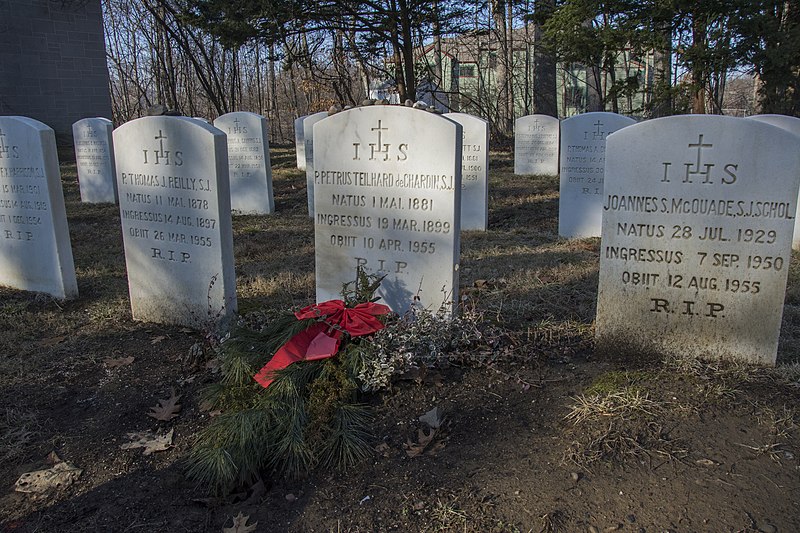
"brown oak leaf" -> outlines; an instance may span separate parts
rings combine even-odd
[[[255,532],[258,521],[248,526],[247,522],[249,519],[249,515],[245,515],[240,511],[236,517],[233,517],[233,527],[229,528],[223,528],[223,533],[250,533]]]
[[[436,434],[436,430],[431,428],[429,433],[426,434],[423,429],[418,429],[418,443],[413,443],[409,438],[404,446],[407,456],[412,458],[422,454],[431,443]]]
[[[161,421],[168,421],[177,417],[181,409],[181,405],[177,403],[182,396],[176,394],[174,387],[171,391],[171,396],[166,399],[158,399],[159,405],[151,407],[151,412],[147,415]]]

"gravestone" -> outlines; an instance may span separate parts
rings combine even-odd
[[[559,171],[559,144],[560,122],[557,118],[547,115],[536,114],[521,117],[515,120],[514,153],[514,173],[518,175],[557,175]]]
[[[0,285],[23,290],[46,293],[61,299],[78,297],[78,292],[64,202],[54,131],[43,123],[26,117],[12,116],[0,116]]]
[[[463,130],[462,145],[462,177],[460,230],[475,230],[486,231],[488,224],[488,166],[489,158],[488,149],[489,145],[488,122],[483,119],[462,113],[445,113],[443,116],[460,124]]]
[[[613,113],[603,112],[593,112],[574,116],[561,122],[560,162],[559,235],[566,238],[598,237],[601,233],[606,137],[615,131],[635,123],[633,119]]]
[[[185,117],[155,116],[145,117],[127,123],[114,130],[114,140],[121,219],[133,319],[201,328],[225,328],[236,308],[236,301],[226,137],[219,129],[194,119]]]
[[[296,162],[298,170],[306,170],[305,145],[305,139],[303,127],[303,122],[308,115],[304,115],[294,120],[296,155]]]
[[[268,125],[266,117],[248,112],[233,112],[218,117],[214,122],[214,126],[226,133],[228,150],[229,178],[231,193],[231,207],[234,212],[245,214],[270,214],[274,212],[274,203],[271,167],[269,156]]]
[[[436,311],[443,307],[447,314],[457,298],[460,245],[460,222],[462,130],[460,125],[439,115],[405,106],[367,106],[340,112],[317,124],[314,129],[315,243],[317,302],[340,298],[343,284],[355,280],[358,266],[368,274],[385,275],[378,293],[395,312],[403,313],[416,305]]]
[[[633,351],[671,355],[735,359],[768,364],[775,364],[789,263],[800,167],[800,139],[771,125],[730,117],[688,115],[651,120],[616,132],[608,140],[596,331],[600,351]]]
[[[306,116],[303,122],[305,166],[307,181],[307,199],[309,216],[313,217],[314,209],[314,181],[313,177],[314,165],[314,158],[313,130],[316,123],[328,116],[328,112],[321,112]]]
[[[800,136],[800,118],[790,116],[774,114],[767,114],[763,115],[755,115],[746,118],[755,120],[776,126],[785,130],[795,135]],[[800,201],[798,207],[798,211],[795,216],[795,221],[793,241],[792,246],[794,250],[800,250]]]
[[[113,126],[109,119],[99,118],[85,118],[74,123],[72,127],[81,201],[89,203],[117,203],[117,193],[114,167],[113,142],[112,138]]]

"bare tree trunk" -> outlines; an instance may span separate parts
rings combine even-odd
[[[697,114],[706,114],[706,98],[707,80],[706,71],[702,64],[695,62],[692,66],[691,72],[692,86],[692,113]],[[692,24],[692,46],[697,47],[704,46],[707,36],[707,29],[704,21],[693,15]]]
[[[510,96],[508,90],[510,63],[510,52],[508,46],[508,39],[506,31],[506,0],[492,0],[492,16],[497,48],[496,84],[497,96],[497,121],[496,128],[501,135],[509,136],[512,130],[511,118],[508,113]]]
[[[534,27],[534,61],[533,94],[534,100],[533,113],[543,114],[558,117],[556,77],[556,63],[552,53],[542,48],[543,33],[542,24],[547,16],[555,7],[555,0],[535,0],[534,7],[538,16],[538,20]]]

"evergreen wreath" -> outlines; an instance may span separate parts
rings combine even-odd
[[[203,391],[204,408],[220,412],[200,434],[187,459],[187,476],[217,493],[227,493],[236,487],[254,483],[264,470],[295,478],[316,467],[345,469],[368,457],[371,415],[369,408],[362,400],[362,383],[371,337],[360,332],[352,335],[322,312],[327,304],[342,311],[346,319],[360,310],[369,310],[383,316],[384,311],[374,295],[382,280],[359,269],[355,281],[343,285],[343,300],[327,302],[275,319],[259,333],[239,327],[220,348],[222,379]],[[285,353],[301,337],[313,337],[315,332],[323,332],[314,339],[327,338],[336,341],[335,356],[313,360],[309,359],[277,369],[269,368],[275,352]]]

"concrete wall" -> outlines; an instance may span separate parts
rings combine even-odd
[[[62,142],[71,142],[71,125],[81,118],[100,116],[111,119],[111,103],[100,0],[0,0],[0,115],[21,115],[37,119],[53,128]]]

